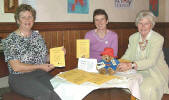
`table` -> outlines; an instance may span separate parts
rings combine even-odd
[[[142,74],[136,73],[126,72],[124,73],[116,73],[115,75],[120,77],[120,79],[113,79],[102,84],[101,85],[97,85],[93,83],[87,82],[84,83],[79,85],[72,83],[62,78],[57,75],[53,78],[50,80],[52,85],[53,85],[54,89],[54,91],[62,98],[60,99],[67,100],[81,100],[87,95],[94,90],[102,88],[125,88],[129,90],[129,92],[134,96],[131,96],[131,100],[135,100],[136,98],[140,99],[140,94],[139,83],[140,85],[143,79],[141,75]]]

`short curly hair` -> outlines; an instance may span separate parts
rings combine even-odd
[[[25,4],[21,4],[16,10],[14,17],[17,24],[17,20],[19,20],[20,14],[20,13],[24,11],[28,11],[31,12],[34,19],[35,21],[36,17],[36,13],[35,9],[30,6],[32,5]]]
[[[150,19],[148,20],[151,22],[152,26],[151,28],[153,28],[155,25],[155,20],[156,18],[152,12],[148,10],[143,10],[139,12],[136,17],[135,24],[137,27],[139,22],[139,21],[144,18]]]

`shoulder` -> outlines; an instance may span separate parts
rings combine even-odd
[[[85,38],[87,38],[93,36],[94,32],[95,34],[95,29],[89,31],[85,34]]]
[[[6,39],[15,38],[17,36],[15,32],[13,32],[9,34]]]
[[[139,38],[139,32],[135,32],[137,33],[134,33],[129,36],[129,40],[131,41],[132,40],[138,40]]]
[[[116,37],[118,37],[118,34],[115,32],[111,30],[108,30],[108,32],[111,36]]]
[[[15,40],[19,37],[13,32],[11,33],[6,37],[8,38],[3,39],[2,42],[6,42],[6,43],[14,41],[17,41]]]
[[[10,46],[17,47],[13,45],[19,44],[18,43],[19,39],[19,36],[17,35],[13,32],[11,33],[6,37],[8,38],[2,39],[2,45],[4,50],[9,49],[12,47]]]
[[[95,33],[95,29],[89,31],[85,34],[88,35]]]
[[[163,42],[164,41],[164,37],[160,34],[158,32],[152,31],[152,35],[150,39],[150,41],[155,42],[159,42],[157,41],[161,42],[159,41]]]
[[[130,38],[134,38],[139,36],[139,32],[136,32],[132,34],[131,33]]]
[[[160,34],[158,32],[152,31],[152,35],[153,39],[164,39],[164,37]]]

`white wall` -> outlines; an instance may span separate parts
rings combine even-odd
[[[11,13],[4,13],[4,0],[0,0],[0,22],[13,22],[14,20],[13,14]]]
[[[140,10],[145,9],[149,9],[149,0],[133,0],[133,6],[132,4],[131,8],[115,8],[114,5],[114,0],[89,0],[89,14],[68,14],[67,11],[67,0],[34,0],[36,1],[37,19],[36,21],[39,22],[91,22],[92,20],[92,16],[93,10],[97,8],[101,8],[106,10],[109,16],[109,21],[112,22],[134,22],[135,16]],[[159,10],[159,14],[158,21],[163,22],[169,22],[169,12],[166,10],[169,10],[168,4],[169,6],[169,0],[159,0],[160,4]],[[4,13],[4,0],[0,0],[0,22],[14,22],[13,14],[9,13]]]
[[[164,13],[164,14],[165,18],[164,16],[165,22],[169,22],[169,0],[164,0],[165,1],[163,5],[165,6]],[[162,1],[163,1],[163,0],[162,0]]]

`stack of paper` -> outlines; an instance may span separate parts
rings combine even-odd
[[[82,70],[76,69],[74,69],[60,74],[58,76],[62,77],[62,78],[66,79],[66,80],[76,84],[80,84],[79,85],[86,82],[91,82],[99,85],[104,83],[114,78],[118,78],[120,77],[109,75],[104,75],[96,73],[87,72]]]

